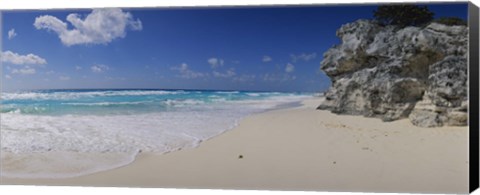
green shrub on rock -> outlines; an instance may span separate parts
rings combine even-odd
[[[459,26],[457,25],[463,26],[467,26],[467,22],[464,20],[460,18],[456,17],[444,17],[434,20],[434,22],[450,26]]]
[[[378,9],[374,11],[374,16],[377,21],[382,25],[396,25],[400,27],[413,26],[421,26],[426,24],[432,21],[434,13],[429,10],[426,6],[406,5],[383,5],[378,7]]]

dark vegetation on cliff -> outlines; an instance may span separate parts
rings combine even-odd
[[[382,25],[396,25],[400,27],[413,26],[420,26],[428,23],[433,20],[434,13],[433,13],[425,6],[419,7],[421,6],[409,5],[385,5],[383,6],[379,6],[377,10],[374,11],[374,16],[377,21]]]
[[[378,117],[385,121],[391,121],[404,118],[409,118],[413,124],[424,127],[433,127],[447,125],[467,125],[467,115],[468,99],[467,95],[468,79],[467,75],[468,29],[463,20],[456,18],[447,18],[432,20],[433,13],[424,7],[393,5],[395,6],[380,6],[375,13],[376,20],[360,20],[344,25],[337,31],[337,35],[343,42],[324,53],[324,58],[321,63],[321,68],[331,79],[332,85],[325,95],[326,100],[317,108],[330,110],[335,113],[342,114],[353,114],[371,117]],[[417,17],[411,17],[413,13],[421,14]]]

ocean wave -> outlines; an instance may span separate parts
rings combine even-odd
[[[16,108],[12,108],[4,109],[2,108],[0,113],[8,113],[19,114],[21,113],[21,109]]]
[[[168,99],[164,101],[163,102],[163,103],[169,106],[186,106],[197,105],[204,104],[205,102],[200,100],[190,99],[176,99],[178,100],[172,99]]]
[[[261,94],[259,93],[246,93],[248,96],[255,97],[261,96]]]
[[[230,101],[226,98],[217,97],[215,98],[210,99],[211,102],[225,102]]]
[[[1,98],[3,100],[64,100],[84,98],[88,98],[110,96],[137,96],[160,95],[167,95],[184,94],[189,93],[183,90],[173,91],[167,91],[163,90],[153,91],[143,91],[129,90],[127,91],[89,91],[83,92],[79,91],[73,92],[29,92],[7,93],[2,93]]]
[[[63,105],[82,106],[106,106],[123,105],[137,105],[149,103],[151,103],[154,101],[141,101],[137,102],[100,102],[82,103],[75,102],[71,103],[60,103]]]
[[[24,107],[8,107],[2,108],[0,109],[0,113],[4,113],[21,114],[28,114],[43,113],[47,111],[48,109],[44,107],[36,106],[26,106]]]
[[[223,94],[237,94],[241,92],[237,91],[217,91],[214,93]]]

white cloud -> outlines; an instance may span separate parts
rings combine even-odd
[[[68,15],[66,19],[73,27],[73,29],[68,29],[68,24],[53,16],[45,15],[37,17],[33,25],[38,29],[44,29],[55,32],[59,37],[62,43],[67,46],[82,44],[105,44],[109,43],[115,39],[125,37],[127,29],[134,30],[142,30],[142,22],[138,19],[135,20],[129,12],[124,12],[120,9],[116,8],[110,8],[106,9],[95,9],[84,18],[81,15],[73,13]]]
[[[35,69],[28,66],[24,67],[26,68],[18,69],[12,69],[11,73],[14,74],[19,74],[26,75],[35,74],[36,72],[36,70]]]
[[[123,77],[114,77],[106,76],[108,77],[103,77],[107,80],[119,80],[124,81],[127,79]]]
[[[292,54],[290,55],[292,59],[293,62],[297,62],[298,60],[309,61],[315,59],[317,57],[317,53],[313,52],[315,53],[308,54],[304,53],[296,55]]]
[[[66,76],[61,76],[60,75],[59,80],[65,81],[70,80],[70,77]]]
[[[55,73],[55,71],[51,71],[53,70],[45,72],[45,74],[50,75]]]
[[[267,73],[263,76],[263,80],[265,81],[276,82],[281,82],[295,80],[296,78],[297,77],[292,75],[286,74],[271,74]]]
[[[208,73],[203,73],[194,71],[189,69],[188,65],[185,63],[183,63],[177,66],[171,67],[171,70],[174,70],[179,72],[180,73],[179,77],[189,79],[191,79],[205,77],[209,76]]]
[[[289,63],[288,63],[285,68],[285,72],[288,73],[290,73],[294,71],[295,70],[295,66],[293,64]]]
[[[255,80],[256,76],[257,75],[251,75],[243,74],[239,76],[233,78],[233,81],[240,82],[247,82]]]
[[[215,77],[226,78],[230,78],[236,75],[236,73],[234,69],[232,68],[230,68],[230,69],[224,72],[225,73],[214,71],[213,72],[213,76]]]
[[[272,61],[272,58],[269,56],[265,56],[267,55],[263,56],[262,61],[264,62],[268,62]]]
[[[91,71],[95,73],[101,73],[106,71],[110,69],[109,66],[101,64],[99,64],[91,66]]]
[[[76,70],[79,71],[77,70],[82,70],[82,67],[80,66],[75,66],[75,70]]]
[[[8,39],[10,40],[17,36],[17,32],[16,34],[15,29],[12,29],[8,31]]]
[[[14,64],[19,65],[24,65],[28,64],[32,65],[37,64],[42,65],[47,63],[48,62],[44,59],[38,56],[33,54],[21,55],[17,53],[15,53],[11,51],[7,51],[0,53],[1,60],[2,62]]]
[[[211,65],[211,68],[216,68],[224,65],[224,60],[222,59],[215,58],[211,58],[206,61]]]
[[[11,79],[12,77],[11,76],[7,74],[8,75],[5,75],[6,80],[7,79]]]

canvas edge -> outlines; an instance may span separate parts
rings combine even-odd
[[[469,136],[469,172],[469,192],[471,193],[476,190],[479,186],[479,123],[478,119],[479,115],[479,49],[479,8],[473,3],[469,1],[468,11],[469,41],[469,84],[469,106],[470,104],[469,113],[469,129],[470,127]]]

